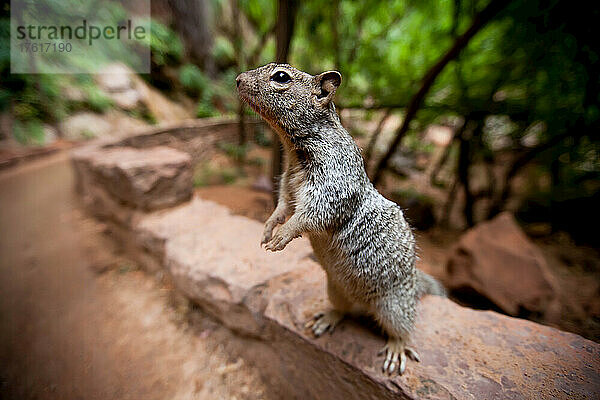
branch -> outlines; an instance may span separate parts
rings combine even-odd
[[[465,117],[465,118],[463,123],[460,128],[456,129],[451,139],[445,147],[444,152],[442,156],[438,161],[432,170],[430,177],[430,181],[431,185],[435,186],[439,186],[442,182],[438,182],[437,177],[441,170],[443,166],[448,160],[453,143],[462,136],[466,128],[472,117],[469,115]]]
[[[385,113],[378,123],[371,137],[367,148],[365,152],[365,162],[367,166],[369,165],[376,142],[382,131],[383,126],[392,114],[393,110],[394,109],[388,108]]]
[[[408,129],[411,121],[415,116],[421,105],[426,95],[437,77],[443,70],[450,61],[454,60],[467,45],[474,35],[484,26],[500,11],[510,2],[506,0],[492,0],[484,9],[475,16],[471,25],[466,32],[457,38],[453,45],[445,55],[441,57],[437,63],[433,65],[423,78],[421,87],[413,97],[409,103],[405,117],[401,126],[398,130],[395,138],[387,152],[377,165],[374,178],[372,183],[377,184],[381,178],[384,170]]]
[[[504,181],[505,182],[502,190],[493,201],[488,213],[488,219],[499,213],[503,204],[505,203],[509,196],[511,191],[511,181],[521,169],[532,161],[540,154],[558,145],[564,140],[569,137],[578,137],[585,136],[588,130],[597,131],[600,127],[598,123],[591,125],[586,128],[584,123],[581,119],[574,125],[573,129],[569,129],[564,132],[549,139],[544,143],[536,147],[530,149],[517,156],[507,170]]]

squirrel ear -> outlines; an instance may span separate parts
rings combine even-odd
[[[337,88],[341,85],[341,74],[336,71],[326,71],[316,76],[315,79],[317,90],[316,96],[317,100],[321,105],[325,105],[329,103],[333,98]]]

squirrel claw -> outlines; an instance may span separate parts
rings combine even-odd
[[[388,376],[393,374],[397,369],[400,376],[405,372],[407,363],[407,357],[414,361],[419,362],[420,358],[417,352],[413,349],[404,345],[404,342],[398,338],[392,338],[394,339],[389,339],[387,343],[378,355],[387,354],[383,364],[382,371]]]
[[[312,319],[306,323],[305,327],[311,329],[315,337],[318,337],[327,332],[332,333],[335,327],[343,318],[343,313],[335,310],[330,310],[330,311],[318,313]]]
[[[272,238],[273,228],[274,230],[273,226],[266,225],[261,240],[261,246],[266,244],[271,241]]]
[[[312,318],[305,323],[304,328],[306,328],[307,329],[312,327],[318,319],[324,315],[324,312],[320,312],[316,314],[315,313]]]
[[[278,211],[276,210],[267,221],[265,224],[263,233],[261,241],[261,245],[264,245],[271,241],[274,228],[278,225],[280,225],[284,223],[286,219],[285,211]]]
[[[416,362],[420,362],[420,357],[418,353],[413,349],[409,347],[405,347],[405,352],[409,359]]]
[[[264,235],[263,233],[263,236],[261,240],[261,246],[267,244],[271,239],[271,234],[268,234],[267,236],[266,231]]]

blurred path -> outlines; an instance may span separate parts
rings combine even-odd
[[[169,291],[141,272],[121,269],[97,276],[90,267],[103,245],[96,222],[80,215],[73,189],[73,179],[67,155],[62,154],[0,173],[0,399],[172,399],[253,398],[264,397],[261,383],[254,372],[240,361],[235,363],[230,359],[210,327],[198,335],[185,321],[185,313],[169,305]]]

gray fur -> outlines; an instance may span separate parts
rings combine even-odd
[[[316,256],[327,274],[329,298],[335,309],[341,313],[358,312],[373,315],[388,335],[400,339],[405,343],[414,326],[416,305],[419,296],[426,293],[444,294],[443,287],[433,278],[415,268],[416,257],[414,236],[399,206],[383,197],[374,187],[367,177],[359,148],[341,124],[332,100],[342,78],[333,70],[313,77],[288,65],[272,63],[254,70],[243,73],[237,78],[239,95],[275,129],[285,148],[286,166],[280,181],[279,201],[277,207],[265,225],[263,242],[268,250],[282,250],[292,239],[307,233]],[[279,70],[291,76],[291,82],[282,84],[270,79]],[[283,224],[273,236],[273,230],[278,224]]]

